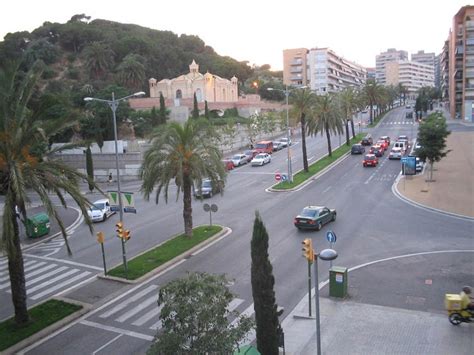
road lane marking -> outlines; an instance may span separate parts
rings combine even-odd
[[[33,296],[31,296],[31,299],[35,300],[52,293],[69,284],[76,282],[76,281],[88,276],[90,273],[89,271],[85,271],[81,273],[80,274],[68,279],[67,280],[48,289],[40,293]]]
[[[87,268],[99,271],[103,271],[103,268],[85,264],[74,262],[73,261],[60,259],[47,257],[45,256],[40,256],[32,254],[24,254],[24,256],[27,256],[31,258],[37,258],[37,259],[50,261],[67,264],[79,267]]]
[[[329,187],[328,187],[322,191],[323,194],[332,188],[330,185]]]
[[[118,339],[123,336],[123,334],[119,334],[119,335],[108,342],[102,346],[92,353],[92,355],[94,355],[101,351],[101,350],[105,348],[109,345],[114,342]]]
[[[158,299],[158,295],[155,295],[145,300],[140,302],[138,305],[127,312],[123,314],[119,317],[114,320],[121,323],[122,323],[130,318],[143,310],[154,303],[157,303]]]
[[[114,307],[110,310],[104,313],[99,316],[101,318],[107,318],[112,315],[126,307],[129,304],[136,301],[147,294],[159,288],[158,287],[157,285],[151,285],[146,288],[133,296],[129,298],[128,298],[123,302]]]
[[[126,335],[137,338],[149,341],[153,341],[155,337],[135,332],[122,329],[110,326],[102,325],[102,324],[86,320],[83,320],[78,323],[85,325],[104,330],[117,333],[119,334]]]

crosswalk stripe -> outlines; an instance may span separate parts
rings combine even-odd
[[[65,281],[61,283],[49,288],[46,290],[35,295],[30,297],[31,299],[35,300],[40,298],[48,294],[50,294],[62,288],[67,285],[72,283],[80,279],[87,277],[91,272],[87,271],[85,271],[80,274],[68,279]],[[28,288],[27,291],[28,293]]]
[[[25,263],[23,264],[24,268],[29,265],[36,263],[36,261],[34,260],[28,260],[23,262]],[[3,271],[8,270],[8,264],[6,263],[0,267],[0,270]]]
[[[34,268],[36,268],[45,264],[47,263],[45,262],[39,262],[39,263],[32,265],[24,269],[25,273],[25,278],[27,274],[28,276],[28,271]],[[5,276],[0,278],[0,283],[10,279],[8,274]]]
[[[72,269],[58,276],[40,284],[34,287],[30,288],[27,287],[27,294],[30,294],[36,291],[44,288],[58,281],[78,272],[80,270],[76,269]]]
[[[137,326],[141,326],[153,318],[158,316],[159,312],[160,313],[163,306],[164,305],[160,305],[147,312],[145,315],[139,318],[134,322],[131,324]]]
[[[235,318],[231,323],[231,326],[235,326],[238,322],[240,317],[243,316],[247,316],[249,317],[253,315],[255,311],[254,310],[254,305],[253,303],[241,313],[239,317]]]
[[[48,278],[65,270],[67,270],[67,268],[66,266],[62,266],[58,268],[41,275],[33,279],[29,280],[26,281],[26,287],[32,286],[34,284],[38,283],[38,282]]]
[[[144,301],[142,301],[135,307],[130,310],[119,317],[114,320],[118,322],[123,322],[130,318],[152,304],[156,303],[158,299],[158,295],[153,295],[155,296],[150,297]]]
[[[234,311],[244,300],[239,298],[234,298],[229,304],[227,307],[227,310],[230,312]]]
[[[119,311],[126,307],[129,304],[138,300],[150,292],[155,290],[159,287],[156,285],[150,285],[150,286],[133,296],[127,299],[123,302],[119,304],[115,307],[99,316],[101,318],[106,318]]]
[[[162,328],[162,323],[161,319],[158,321],[149,328],[156,331]]]
[[[25,277],[27,281],[32,278],[32,277],[42,273],[48,270],[57,266],[56,264],[49,264],[32,272],[26,274]]]

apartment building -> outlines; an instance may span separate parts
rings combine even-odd
[[[434,70],[433,66],[412,61],[404,60],[405,61],[389,62],[385,63],[385,77],[386,85],[391,85],[395,86],[402,84],[408,91],[408,96],[414,99],[418,90],[423,87],[435,87],[434,78]]]
[[[449,40],[446,40],[443,47],[440,57],[440,85],[441,99],[445,102],[449,102]]]
[[[436,56],[435,53],[425,53],[424,50],[421,50],[416,53],[412,53],[411,56],[411,61],[429,65],[431,65],[434,69],[435,65],[435,60]]]
[[[404,61],[408,60],[408,52],[401,50],[397,50],[393,48],[389,48],[386,52],[383,52],[376,56],[376,80],[379,84],[386,85],[385,72],[385,67],[386,63],[391,62]]]
[[[304,48],[288,49],[283,51],[284,64],[283,75],[283,80],[284,84],[293,86],[304,85],[308,86],[314,91],[319,94],[324,94],[327,92],[334,92],[339,91],[346,87],[353,86],[358,87],[364,85],[367,78],[367,70],[363,67],[338,55],[329,48],[314,48],[309,50]]]
[[[307,57],[308,49],[304,48],[299,48],[295,49],[287,49],[283,51],[283,83],[290,86],[296,86],[307,85]]]
[[[448,86],[449,106],[451,117],[473,122],[474,114],[474,16],[474,6],[463,6],[454,17],[451,31],[448,40],[449,43],[447,64],[448,66]]]

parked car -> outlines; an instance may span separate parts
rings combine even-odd
[[[271,141],[260,141],[255,144],[255,147],[253,151],[257,154],[260,153],[266,153],[271,154],[273,151],[273,142]]]
[[[232,170],[234,169],[234,165],[232,160],[230,159],[223,159],[222,161],[226,170],[227,171]]]
[[[361,154],[365,153],[365,147],[363,145],[359,144],[353,144],[351,148],[351,154]]]
[[[408,142],[409,140],[408,136],[404,135],[400,135],[397,140],[398,141],[404,141]]]
[[[376,167],[378,163],[378,158],[373,154],[366,154],[363,161],[363,167],[372,166]]]
[[[389,154],[389,158],[390,160],[395,159],[401,159],[403,155],[402,149],[398,147],[393,147],[395,148],[392,148]]]
[[[280,141],[283,145],[283,147],[291,146],[292,144],[291,138],[288,138],[284,137],[286,138],[281,138]]]
[[[97,222],[104,221],[116,212],[112,211],[111,212],[110,203],[108,199],[101,199],[96,201],[91,205],[87,211],[88,216],[91,220],[93,222]]]
[[[248,162],[247,157],[245,154],[235,154],[231,159],[234,165],[234,167],[238,167],[238,166],[246,164]]]
[[[244,153],[245,154],[247,158],[247,162],[249,162],[255,157],[256,153],[252,150],[248,150],[244,151]]]
[[[373,140],[371,136],[369,135],[368,135],[362,139],[360,144],[364,145],[365,146],[371,146],[373,144]]]
[[[377,157],[382,157],[384,153],[384,150],[382,146],[378,145],[372,145],[369,150],[369,154],[373,154]]]
[[[416,172],[421,172],[423,170],[424,162],[418,157],[416,157],[416,167],[415,165]]]
[[[381,146],[382,148],[383,146],[384,151],[388,149],[387,148],[389,147],[389,145],[385,140],[381,139],[377,141],[376,144]]]
[[[382,136],[378,139],[383,140],[385,140],[389,147],[391,143],[391,141],[390,137],[385,135],[386,136]]]
[[[207,197],[211,198],[214,194],[219,193],[223,190],[224,186],[224,182],[220,181],[216,183],[209,179],[203,179],[202,182],[201,187],[194,188],[194,195],[196,198]]]
[[[271,161],[271,156],[267,153],[261,153],[257,155],[252,159],[251,164],[253,166],[262,166],[267,163],[270,163]]]
[[[278,151],[282,149],[283,149],[283,143],[279,141],[274,141],[272,142],[273,146],[273,151]]]
[[[330,209],[324,206],[306,206],[294,219],[294,224],[296,228],[301,229],[315,229],[319,231],[323,225],[332,221],[335,221],[337,214],[335,209]]]

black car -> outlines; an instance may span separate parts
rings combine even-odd
[[[365,153],[365,149],[363,145],[361,144],[354,144],[351,148],[351,154],[361,154]]]
[[[202,182],[201,187],[198,187],[194,189],[194,196],[197,198],[209,197],[209,198],[213,196],[213,195],[222,191],[224,187],[224,182],[222,181],[214,182],[209,179],[203,179]]]
[[[360,144],[366,146],[371,146],[373,144],[373,140],[371,136],[366,136],[366,137],[362,139]]]

